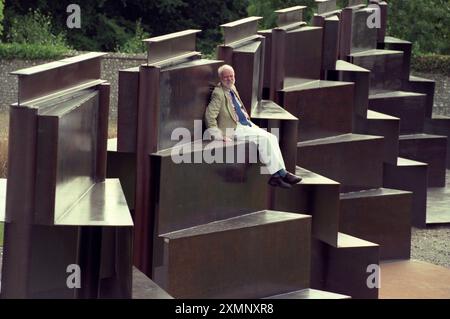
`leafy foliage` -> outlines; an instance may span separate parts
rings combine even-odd
[[[425,54],[427,55],[420,55],[413,57],[412,62],[412,69],[416,71],[423,72],[428,72],[439,73],[449,75],[450,73],[450,55]]]
[[[415,0],[390,0],[388,12],[388,34],[392,36],[414,42],[413,51],[414,55],[426,53],[450,54],[450,0],[423,0],[419,1]]]
[[[0,57],[7,59],[21,58],[24,59],[36,59],[40,58],[47,59],[59,58],[67,54],[70,50],[63,32],[55,32],[52,23],[51,17],[40,12],[40,10],[30,10],[23,16],[16,15],[10,18],[8,32],[6,36],[7,43],[0,43]]]
[[[78,50],[97,51],[113,51],[117,49],[132,48],[130,40],[136,42],[137,31],[136,26],[137,21],[140,21],[141,35],[148,34],[155,36],[188,29],[200,29],[204,31],[199,36],[198,46],[200,50],[212,51],[222,38],[219,25],[231,21],[247,16],[246,8],[249,0],[123,0],[119,1],[113,0],[76,0],[81,10],[81,29],[68,29],[66,25],[67,16],[66,9],[73,0],[52,1],[40,0],[24,0],[18,1],[6,0],[6,26],[9,32],[10,21],[17,15],[24,15],[29,8],[35,8],[52,15],[52,21],[57,32],[65,31],[68,43]]]
[[[307,5],[304,20],[310,21],[316,6],[313,0],[119,0],[76,0],[81,10],[81,29],[69,29],[66,24],[68,16],[66,9],[74,0],[51,1],[47,0],[0,0],[0,37],[4,41],[12,41],[54,44],[68,44],[78,50],[96,51],[142,52],[141,39],[150,35],[155,36],[187,29],[203,29],[198,38],[198,50],[209,55],[213,54],[215,47],[222,42],[221,24],[251,15],[262,16],[261,28],[271,28],[275,26],[276,20],[275,10],[297,5]],[[388,34],[414,42],[414,55],[425,53],[450,54],[450,0],[389,0],[388,27]],[[4,3],[4,17],[2,26],[2,7]],[[338,0],[338,5],[342,5],[347,0]],[[4,26],[3,38],[1,36],[1,30]]]
[[[0,40],[2,35],[3,29],[3,22],[4,16],[3,12],[4,8],[4,0],[0,0]],[[0,41],[1,43],[1,39]]]
[[[264,18],[261,24],[262,28],[265,29],[272,28],[276,26],[277,14],[273,11],[294,6],[300,5],[307,6],[304,12],[303,21],[310,21],[313,14],[313,10],[315,7],[314,0],[250,0],[250,2],[247,10],[249,16],[260,16]]]
[[[52,22],[50,16],[42,14],[39,10],[33,11],[30,10],[26,15],[13,17],[10,22],[11,26],[8,33],[7,40],[12,43],[27,44],[53,45],[60,46],[66,46],[65,34],[61,33],[55,34],[52,28]]]
[[[64,57],[70,54],[70,50],[63,46],[45,45],[38,44],[18,43],[0,43],[0,57],[3,59],[49,59],[47,60],[58,59]]]
[[[146,33],[142,27],[141,22],[139,19],[136,23],[136,27],[134,36],[130,38],[125,42],[123,46],[120,46],[117,50],[117,51],[125,53],[138,53],[145,52],[146,49],[144,44],[142,40],[147,38],[151,35],[147,32]]]

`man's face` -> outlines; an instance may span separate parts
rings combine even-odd
[[[231,89],[235,82],[234,71],[231,69],[226,68],[226,69],[222,71],[221,78],[221,82],[226,88]]]

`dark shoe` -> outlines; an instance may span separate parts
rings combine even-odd
[[[289,183],[284,182],[282,177],[280,176],[274,176],[272,175],[268,182],[269,185],[276,187],[278,186],[279,187],[288,189],[291,188],[291,185],[287,184]]]
[[[303,179],[293,174],[289,172],[288,171],[284,177],[283,176],[283,181],[287,183],[293,185],[298,183]]]

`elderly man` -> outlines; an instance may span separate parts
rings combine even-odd
[[[233,138],[239,141],[246,140],[253,142],[258,145],[258,150],[261,160],[265,165],[271,176],[268,183],[272,186],[278,186],[284,188],[291,188],[291,185],[300,182],[301,178],[287,171],[284,162],[279,146],[277,137],[263,129],[252,123],[245,109],[234,84],[235,82],[235,74],[233,68],[229,65],[223,65],[218,70],[218,74],[221,82],[217,86],[212,93],[211,100],[206,110],[205,115],[206,123],[212,136],[216,139],[220,139],[226,142],[231,141]]]

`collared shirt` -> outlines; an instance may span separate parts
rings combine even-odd
[[[240,124],[248,126],[252,126],[250,122],[248,121],[247,117],[244,112],[242,108],[243,108],[237,97],[237,95],[233,90],[229,90],[231,100],[234,107],[235,112],[238,117],[238,120]]]

